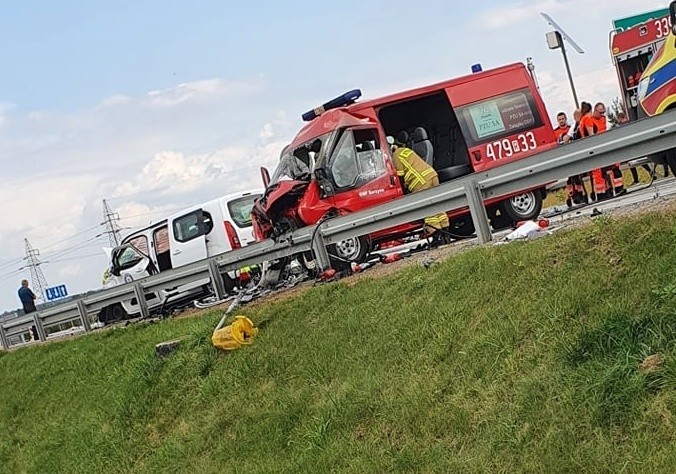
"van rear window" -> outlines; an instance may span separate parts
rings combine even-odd
[[[531,92],[527,88],[485,100],[469,104],[458,109],[458,116],[466,138],[471,145],[475,145],[485,141],[510,135],[521,131],[533,129],[542,125],[542,121],[539,115]]]
[[[251,214],[251,210],[254,204],[256,198],[260,197],[259,193],[254,195],[244,196],[228,202],[228,210],[232,219],[238,227],[243,228],[252,226]]]
[[[135,247],[141,252],[146,255],[148,255],[148,238],[144,235],[140,235],[128,241],[128,243]]]

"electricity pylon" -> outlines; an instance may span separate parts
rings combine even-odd
[[[33,248],[27,238],[25,238],[25,247],[26,255],[25,259],[30,270],[33,290],[39,302],[46,302],[44,292],[47,287],[48,286],[44,275],[40,267],[41,263],[39,259],[39,252],[37,249]]]

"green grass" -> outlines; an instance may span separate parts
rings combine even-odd
[[[310,289],[300,297],[241,309],[261,328],[254,345],[225,354],[211,347],[208,336],[221,315],[217,310],[198,317],[131,326],[0,354],[0,471],[9,473],[224,472],[665,472],[676,472],[676,249],[676,213],[659,213],[623,221],[602,218],[585,228],[559,232],[541,240],[471,249],[429,269],[413,266],[387,278],[365,278],[351,285],[341,282]],[[154,344],[182,336],[181,348],[162,360],[154,356]],[[655,353],[664,361],[651,371],[641,370],[640,363]]]

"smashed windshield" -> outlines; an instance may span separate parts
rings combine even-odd
[[[329,133],[313,140],[294,149],[288,147],[283,150],[280,161],[271,178],[270,184],[274,184],[280,181],[287,180],[292,180],[309,181],[311,178],[311,173],[317,161],[322,154],[324,148],[328,142]]]
[[[119,247],[114,250],[113,265],[119,270],[130,268],[139,263],[139,262],[146,256],[131,244],[126,244]]]

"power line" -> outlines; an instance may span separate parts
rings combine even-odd
[[[77,232],[77,233],[58,241],[48,245],[42,247],[43,250],[53,247],[68,240],[75,238],[75,237],[83,234],[92,230],[96,229],[102,225],[104,224],[97,224],[97,225],[90,227],[87,229]]]
[[[65,258],[60,258],[52,260],[47,260],[42,263],[55,263],[67,261],[73,261],[71,260],[90,258],[95,256],[99,257],[103,257],[105,256],[103,252],[96,252],[98,253],[93,253],[89,254],[81,255]]]
[[[53,255],[54,258],[60,258],[64,256],[72,253],[76,251],[92,245],[96,243],[101,244],[101,242],[96,241],[104,237],[102,232],[91,238],[86,241],[82,242],[75,246],[65,250],[57,254]]]
[[[42,251],[56,246],[62,243],[72,239],[97,228],[103,224],[98,224],[88,228],[70,236],[45,246],[41,247]],[[18,264],[25,260],[25,257],[20,257],[16,258],[10,259],[0,264],[0,270],[4,269]],[[46,252],[51,254],[53,252]],[[73,245],[78,245],[77,243]]]
[[[4,278],[18,274],[24,272],[26,269],[26,267],[21,267],[19,268],[14,270],[9,272],[9,273],[2,274],[1,273],[0,278]]]
[[[16,258],[10,261],[6,261],[5,263],[0,264],[0,269],[8,268],[12,266],[14,266],[21,263],[23,261],[23,257],[19,258]]]

